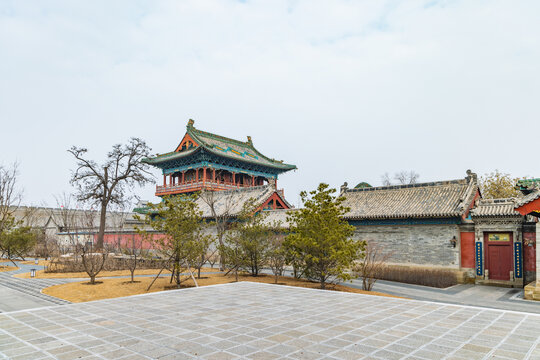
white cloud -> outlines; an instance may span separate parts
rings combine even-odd
[[[251,134],[257,147],[266,154],[296,164],[300,171],[282,176],[281,184],[295,203],[298,190],[312,188],[322,180],[337,186],[344,181],[379,183],[381,173],[414,168],[424,181],[462,177],[467,168],[483,173],[496,168],[518,175],[540,175],[518,146],[520,134],[535,124],[539,94],[540,24],[534,19],[540,7],[535,1],[435,1],[213,1],[109,2],[6,2],[0,5],[0,119],[6,139],[0,143],[4,163],[19,159],[28,202],[51,201],[51,195],[68,188],[69,169],[74,165],[65,150],[74,144],[88,146],[96,157],[130,136],[144,137],[158,153],[172,150],[183,134],[188,117],[203,129],[239,139]],[[138,192],[148,198],[153,194],[150,186]]]

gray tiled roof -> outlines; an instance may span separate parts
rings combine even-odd
[[[540,190],[535,190],[529,194],[524,196],[516,201],[515,208],[520,207],[533,201],[539,198],[540,198]]]
[[[275,193],[279,195],[283,201],[288,206],[290,206],[279,191],[276,191],[275,187],[268,185],[260,186],[244,188],[236,190],[218,191],[210,193],[202,194],[196,201],[199,208],[203,213],[203,218],[208,218],[213,217],[212,210],[208,203],[214,203],[215,211],[218,216],[222,216],[224,215],[233,217],[238,215],[242,211],[243,207],[248,201],[253,200],[253,204],[257,206],[262,204]]]
[[[428,218],[459,217],[463,216],[473,201],[478,188],[475,175],[471,173],[466,179],[406,185],[352,189],[347,189],[342,195],[347,199],[343,204],[351,209],[344,217],[348,219],[388,219],[411,218]]]
[[[290,227],[290,223],[287,221],[287,217],[291,214],[291,212],[297,211],[300,209],[277,209],[275,210],[271,210],[265,211],[266,216],[265,218],[265,222],[269,224],[279,223],[279,227],[284,229],[288,229]]]
[[[471,212],[471,217],[479,217],[502,216],[521,216],[521,214],[514,209],[515,205],[515,199],[511,198],[505,199],[483,199],[479,200],[475,208]]]

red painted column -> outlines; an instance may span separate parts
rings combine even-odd
[[[212,172],[212,182],[215,183],[216,181],[216,172],[215,167]]]
[[[195,181],[198,182],[199,181],[199,177],[198,174],[199,170],[197,167],[196,172]]]
[[[176,184],[176,177],[173,173],[172,178],[172,186],[175,186]]]
[[[185,171],[182,171],[182,178],[181,179],[183,185],[185,182]]]
[[[236,185],[235,181],[235,177],[236,173],[234,172],[232,172],[232,181],[233,185]]]
[[[203,167],[203,187],[206,181],[206,176],[207,170],[206,172],[207,168],[205,167]]]
[[[164,173],[163,178],[163,185],[165,188],[166,184],[166,176]]]
[[[252,186],[255,186],[255,178],[253,174],[252,177]]]
[[[169,186],[171,186],[173,182],[172,174],[170,174],[169,177]]]

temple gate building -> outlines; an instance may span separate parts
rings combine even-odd
[[[531,184],[519,183],[520,188],[526,195],[519,199],[483,199],[479,188],[476,174],[468,171],[465,179],[405,185],[348,189],[346,185],[342,186],[341,193],[345,198],[344,205],[351,209],[344,217],[356,228],[354,237],[359,240],[373,241],[392,254],[390,261],[393,265],[438,267],[455,270],[460,280],[483,284],[522,287],[536,278],[538,256],[535,249],[538,225],[536,216],[540,215],[540,191],[531,188]]]

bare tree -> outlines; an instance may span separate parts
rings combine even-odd
[[[17,188],[18,168],[18,164],[14,162],[11,166],[7,167],[0,165],[0,250],[3,256],[7,254],[9,260],[16,266],[18,266],[12,259],[12,257],[18,255],[26,250],[26,245],[28,241],[27,231],[17,230],[16,227],[20,223],[15,218],[15,213],[19,206],[22,198],[22,192]]]
[[[210,265],[212,269],[216,263],[220,260],[218,252],[219,249],[216,248],[211,255],[207,257],[207,261]]]
[[[80,237],[83,231],[84,215],[82,215],[85,210],[76,208],[82,207],[82,204],[78,204],[73,195],[64,192],[64,193],[54,196],[56,203],[56,209],[49,209],[49,215],[51,220],[56,227],[58,232],[62,234],[61,236],[68,241],[69,249],[65,249],[65,241],[60,241],[61,247],[64,250],[75,252],[75,261],[78,261],[77,253],[79,249]]]
[[[388,186],[392,185],[392,182],[390,176],[388,172],[387,172],[381,176],[382,184],[384,186]]]
[[[18,189],[17,185],[18,171],[18,163],[13,163],[11,166],[7,167],[0,165],[0,232],[4,231],[15,225],[14,213],[19,206],[22,199],[22,191]]]
[[[22,212],[19,224],[32,230],[35,235],[36,244],[33,250],[35,256],[42,256],[48,258],[49,256],[49,248],[52,248],[55,244],[54,239],[50,238],[46,233],[46,224],[43,220],[44,210],[36,206],[26,206],[21,208]]]
[[[214,244],[213,238],[211,241],[207,243],[208,247],[205,252],[205,253],[201,255],[198,262],[194,264],[194,266],[197,270],[197,278],[201,279],[201,270],[204,265],[208,262],[213,261],[215,262],[214,258],[215,258],[218,251],[218,248],[213,248]]]
[[[79,201],[97,203],[100,207],[100,215],[99,230],[96,244],[96,248],[102,248],[104,235],[107,209],[110,204],[124,204],[127,200],[127,188],[136,184],[140,186],[153,181],[152,176],[148,170],[148,165],[140,161],[150,155],[150,149],[143,140],[136,138],[131,138],[127,145],[116,144],[108,154],[106,162],[101,165],[92,160],[86,159],[87,149],[73,146],[68,152],[74,156],[77,162],[77,169],[72,173],[71,183],[77,187]]]
[[[206,203],[210,210],[211,218],[215,225],[216,229],[216,236],[218,244],[220,263],[220,270],[223,271],[224,267],[225,258],[222,250],[224,246],[224,236],[228,230],[228,226],[231,216],[231,212],[235,204],[232,192],[222,193],[218,195],[216,191],[209,190],[205,190],[200,194],[200,198]]]
[[[97,275],[101,272],[104,266],[105,262],[107,258],[107,253],[104,252],[103,249],[95,249],[91,243],[88,243],[81,247],[81,253],[82,263],[86,272],[90,278],[90,283],[95,285],[95,279]]]
[[[398,172],[394,175],[394,179],[401,185],[413,184],[417,183],[418,177],[419,179],[419,174],[411,170],[412,171],[402,171]]]
[[[382,246],[373,241],[366,241],[366,249],[364,258],[356,264],[353,270],[354,275],[362,279],[362,288],[367,291],[371,291],[377,279],[381,278],[383,274],[387,260],[392,256],[392,253],[384,250]]]
[[[135,282],[134,281],[134,273],[137,267],[139,259],[148,255],[148,251],[144,249],[143,243],[144,243],[143,238],[136,239],[135,234],[131,234],[131,239],[126,239],[120,242],[120,248],[123,254],[128,256],[127,266],[130,272],[131,276],[131,283]]]
[[[414,171],[403,171],[398,172],[394,173],[393,179],[397,182],[398,185],[416,184],[420,175]],[[381,176],[382,184],[384,186],[390,186],[394,184],[392,181],[388,172],[387,172]]]

